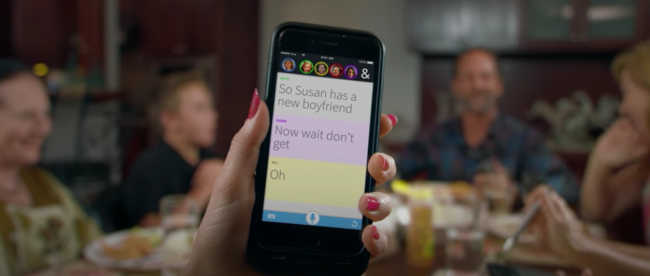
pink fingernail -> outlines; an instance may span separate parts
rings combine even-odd
[[[392,126],[395,126],[396,125],[398,121],[396,116],[391,114],[387,115],[387,116],[391,121]]]
[[[249,110],[248,117],[249,119],[255,117],[256,114],[259,107],[260,99],[256,88],[254,91],[254,93]]]
[[[381,236],[380,235],[380,234],[377,228],[375,228],[377,227],[373,225],[371,226],[372,228],[372,235],[373,239],[378,240],[379,240]]]
[[[371,196],[367,196],[367,205],[366,209],[369,211],[375,211],[379,209],[380,205],[379,200]]]
[[[378,165],[381,166],[382,170],[383,171],[387,171],[389,169],[389,165],[386,159],[383,155],[379,154],[378,157],[379,155]]]

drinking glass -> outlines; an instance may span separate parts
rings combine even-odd
[[[160,249],[164,264],[164,268],[162,272],[162,276],[170,276],[179,275],[181,270],[187,263],[195,237],[199,219],[199,212],[197,203],[190,198],[184,195],[170,195],[162,198],[160,204],[161,225],[163,229],[164,233]]]
[[[456,199],[453,204],[459,215],[465,217],[465,223],[455,225],[447,229],[445,237],[446,244],[445,251],[446,269],[449,275],[479,275],[483,268],[484,250],[483,245],[485,237],[485,228],[488,209],[486,201],[482,199],[474,192],[463,197]]]

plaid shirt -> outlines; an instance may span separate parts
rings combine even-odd
[[[485,140],[475,148],[470,148],[465,141],[462,132],[461,120],[457,118],[441,124],[437,124],[423,131],[416,140],[408,144],[402,152],[397,164],[399,172],[402,178],[407,179],[419,178],[423,177],[430,180],[450,181],[463,180],[472,183],[480,163],[492,158],[499,161],[508,171],[516,184],[520,186],[524,177],[533,177],[551,186],[569,202],[576,202],[579,197],[579,188],[575,177],[561,159],[556,156],[546,147],[544,138],[542,134],[521,122],[511,117],[503,115],[498,115],[492,124]]]

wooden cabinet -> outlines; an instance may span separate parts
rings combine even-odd
[[[613,52],[619,51],[639,41],[650,38],[650,1],[646,0],[496,0],[492,1],[478,0],[409,0],[408,5],[407,27],[411,47],[421,52],[431,54],[443,54],[454,53],[469,47],[485,47],[504,53]]]
[[[465,0],[412,0],[408,2],[407,11],[408,15],[406,20],[409,42],[412,48],[425,53],[451,52],[470,47],[487,47],[502,50],[513,49],[517,47],[518,23],[518,0],[493,0],[487,1]]]
[[[141,0],[136,3],[138,11],[138,19],[140,23],[142,44],[146,52],[158,57],[199,56],[215,53],[216,45],[215,33],[216,27],[216,10],[212,1],[208,0]]]
[[[525,0],[522,6],[521,17],[524,24],[520,34],[521,39],[519,49],[523,51],[583,52],[615,52],[623,49],[650,36],[646,22],[650,16],[650,12],[647,0]]]

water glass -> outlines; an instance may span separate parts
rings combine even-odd
[[[445,251],[446,269],[450,275],[477,275],[483,270],[484,250],[485,228],[487,220],[488,207],[486,201],[481,199],[476,193],[471,193],[464,197],[456,199],[454,202],[457,208],[462,208],[469,217],[467,222],[447,229],[445,237],[446,244]]]
[[[163,276],[168,276],[179,275],[180,269],[185,266],[189,258],[197,229],[199,220],[199,211],[197,203],[190,198],[184,195],[170,195],[162,198],[160,204],[161,225],[164,232],[163,238],[160,246],[160,250],[165,267],[162,273]]]

